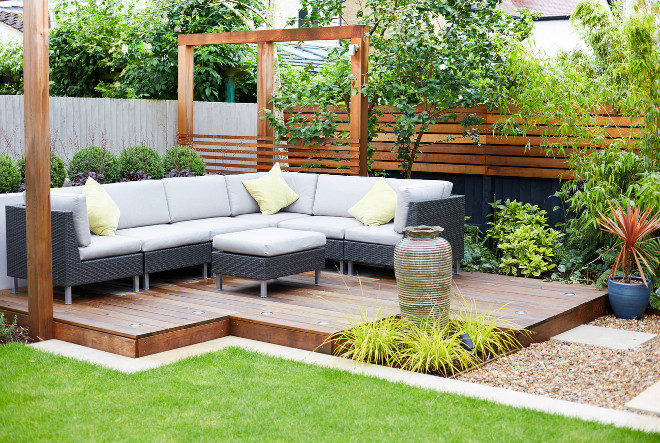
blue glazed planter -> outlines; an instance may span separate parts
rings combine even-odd
[[[643,283],[633,284],[634,283],[627,284],[622,282],[620,277],[614,280],[611,277],[608,281],[608,298],[613,312],[617,318],[630,319],[641,318],[649,303],[651,288],[651,282],[647,279],[648,288]],[[641,277],[631,277],[631,280],[642,282]]]

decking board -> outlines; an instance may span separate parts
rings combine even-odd
[[[222,292],[215,289],[215,279],[202,280],[191,277],[190,270],[152,274],[150,290],[132,294],[130,279],[74,288],[73,306],[64,305],[62,289],[56,287],[54,300],[55,337],[64,340],[132,357],[138,357],[216,338],[229,334],[330,354],[332,347],[327,338],[348,327],[363,313],[371,320],[399,313],[396,285],[392,271],[358,267],[359,277],[342,276],[331,269],[322,272],[320,286],[313,286],[314,272],[286,277],[270,282],[266,300],[259,296],[259,282],[224,276]],[[589,286],[571,285],[498,275],[463,272],[454,278],[452,308],[464,298],[480,312],[497,310],[499,315],[517,325],[533,332],[530,341],[540,341],[602,315],[607,309],[606,293]],[[25,287],[17,294],[10,294],[9,290],[0,291],[0,312],[10,315],[17,312],[21,324],[27,321],[27,295]]]

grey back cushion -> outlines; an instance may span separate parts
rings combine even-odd
[[[287,172],[283,172],[283,177],[286,182],[299,196],[298,200],[290,205],[281,210],[285,212],[292,212],[311,215],[313,212],[314,200],[316,192],[319,174],[309,173]]]
[[[225,177],[217,175],[207,175],[209,176],[164,178],[163,181],[170,217],[172,223],[182,221],[227,216],[232,215],[228,197]]]
[[[453,186],[451,182],[439,180],[407,180],[387,179],[388,183],[394,188],[397,193],[397,203],[394,220],[394,231],[401,234],[407,225],[407,223],[410,203],[429,200],[435,200],[450,197]]]
[[[313,215],[348,217],[352,217],[347,211],[358,202],[375,184],[379,179],[379,177],[369,177],[345,176],[326,174],[321,174],[319,177],[314,200]]]
[[[115,183],[104,185],[104,188],[120,209],[120,216],[118,229],[123,229],[142,226],[170,223],[170,218],[165,191],[162,180],[144,180],[138,181],[119,183]]]
[[[52,210],[67,211],[72,211],[73,223],[77,242],[80,247],[85,247],[90,245],[91,239],[87,209],[86,197],[81,193],[83,186],[74,188],[55,188],[51,189],[50,201]],[[81,192],[61,192],[62,189],[70,190],[79,188]],[[24,204],[26,200],[26,192],[22,191],[23,200]]]
[[[244,174],[238,174],[225,176],[227,189],[231,211],[231,215],[235,216],[238,215],[250,213],[260,212],[258,204],[243,185],[242,180],[252,180],[262,176],[266,173],[248,173]]]
[[[73,215],[73,223],[77,241],[80,247],[85,247],[90,245],[91,241],[91,237],[87,209],[86,198],[83,194],[67,193],[51,193],[51,208],[55,210],[71,211]]]

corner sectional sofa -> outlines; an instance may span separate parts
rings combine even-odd
[[[53,189],[51,193],[53,249],[53,284],[65,287],[65,303],[71,303],[71,286],[128,277],[134,277],[134,291],[139,289],[138,275],[144,276],[144,288],[148,290],[150,273],[197,265],[201,265],[206,278],[207,264],[211,262],[212,240],[215,235],[260,228],[275,227],[321,232],[326,236],[326,259],[338,261],[342,270],[346,261],[351,275],[354,262],[392,267],[394,246],[403,236],[405,226],[423,225],[439,225],[445,229],[442,235],[450,242],[457,265],[463,255],[464,196],[451,195],[452,184],[447,181],[386,179],[388,184],[397,192],[397,204],[394,221],[380,226],[365,226],[347,211],[370,190],[379,178],[285,172],[283,176],[288,185],[301,196],[297,201],[273,215],[262,215],[256,202],[243,186],[241,180],[259,178],[263,173],[221,176],[217,175],[108,184],[103,187],[121,210],[116,236],[106,237],[90,234],[85,200],[81,187]],[[7,272],[14,280],[27,277],[25,206],[8,206],[6,210],[7,226]]]

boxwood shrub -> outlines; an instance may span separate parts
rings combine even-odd
[[[120,170],[119,159],[111,152],[105,148],[97,146],[91,146],[82,149],[75,154],[69,163],[68,172],[69,177],[73,178],[76,174],[93,172],[103,175],[105,183],[109,183],[118,181],[120,176]]]
[[[205,174],[205,163],[202,157],[196,150],[189,146],[178,145],[168,148],[163,158],[163,167],[165,172],[169,173],[173,170],[181,171],[185,169],[192,171],[195,175],[200,176]]]
[[[8,154],[1,153],[0,156],[0,193],[7,193],[16,192],[21,183],[21,175],[18,167]]]
[[[65,162],[58,156],[55,153],[51,152],[50,165],[50,171],[52,186],[57,187],[62,187],[66,178],[67,174]],[[20,171],[21,183],[25,183],[25,157],[21,156],[17,161],[17,165]]]
[[[145,146],[135,146],[124,149],[120,155],[120,169],[121,177],[126,178],[134,177],[137,172],[142,172],[144,176],[149,176],[155,179],[159,179],[163,178],[163,168],[162,161],[158,153],[152,148]]]

